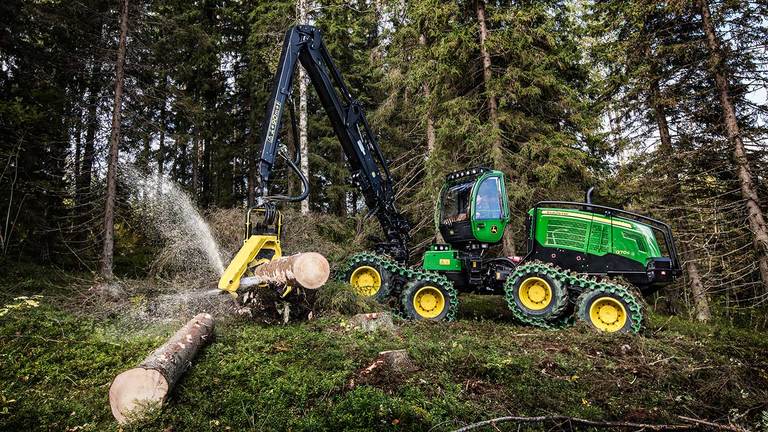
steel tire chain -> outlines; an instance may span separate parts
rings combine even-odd
[[[343,268],[337,272],[337,278],[341,278],[358,263],[364,260],[369,260],[377,263],[385,270],[406,280],[402,287],[398,287],[393,291],[400,295],[404,290],[405,286],[412,282],[419,280],[428,281],[442,288],[449,293],[450,300],[448,313],[445,318],[446,321],[455,321],[458,310],[458,292],[448,278],[438,273],[401,265],[387,256],[377,254],[368,252],[362,252],[354,255],[347,260]],[[400,313],[396,314],[402,318],[407,319],[409,318]],[[399,301],[402,305],[403,300]]]
[[[635,334],[640,332],[645,316],[642,303],[636,289],[625,286],[622,282],[605,279],[599,281],[595,278],[564,270],[552,264],[536,261],[518,266],[504,284],[506,301],[515,319],[524,324],[547,329],[555,329],[572,325],[578,311],[571,316],[562,317],[554,322],[550,322],[540,318],[527,315],[518,307],[514,299],[514,286],[518,279],[528,273],[533,272],[543,273],[552,278],[567,285],[582,287],[583,291],[579,298],[585,293],[598,289],[604,290],[617,296],[627,303],[630,311],[641,319],[632,321],[631,330]],[[576,307],[580,307],[578,299]]]
[[[522,324],[547,329],[557,329],[568,325],[568,317],[562,317],[553,321],[548,321],[542,318],[528,315],[517,305],[514,295],[514,286],[521,277],[532,272],[537,273],[542,273],[555,280],[562,283],[566,283],[570,275],[556,267],[552,265],[537,261],[533,261],[519,266],[515,270],[506,280],[504,286],[506,302],[513,315],[514,319]],[[565,302],[563,307],[567,306],[569,302]]]
[[[622,278],[606,278],[597,284],[600,285],[588,290],[598,289],[602,289],[615,295],[623,300],[629,307],[630,312],[640,318],[636,320],[632,320],[631,331],[634,334],[638,334],[642,329],[646,320],[645,307],[645,303],[641,294],[638,289],[632,286]],[[581,302],[579,301],[584,293],[582,293],[577,300],[576,304],[576,308],[581,308]],[[574,313],[578,313],[577,309]]]

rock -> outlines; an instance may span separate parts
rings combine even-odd
[[[394,331],[395,329],[391,314],[387,312],[379,312],[377,313],[359,314],[354,316],[348,321],[347,326],[352,329],[359,330],[366,332],[373,332],[379,330],[390,332]]]

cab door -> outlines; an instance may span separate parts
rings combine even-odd
[[[499,171],[492,171],[478,178],[472,191],[471,216],[472,233],[478,242],[494,244],[500,242],[509,221],[509,211],[504,178],[504,174]]]

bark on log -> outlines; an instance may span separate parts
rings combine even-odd
[[[255,268],[251,277],[241,278],[240,287],[254,286],[262,283],[271,283],[283,285],[299,286],[308,289],[316,289],[322,286],[328,279],[330,271],[328,262],[324,256],[318,253],[311,252],[296,254],[288,257],[284,257],[261,265]]]
[[[141,410],[154,405],[159,405],[163,403],[168,394],[191,364],[192,360],[200,349],[213,339],[214,320],[210,314],[198,314],[178,331],[173,337],[147,357],[138,367],[126,371],[117,376],[110,387],[109,394],[110,405],[114,417],[122,424],[128,423],[132,417],[140,415]]]

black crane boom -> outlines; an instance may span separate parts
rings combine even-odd
[[[308,181],[302,177],[304,191],[298,197],[274,196],[267,195],[272,173],[280,147],[279,135],[282,123],[282,115],[291,94],[294,75],[298,60],[306,70],[345,153],[353,183],[361,192],[370,213],[376,216],[387,239],[377,247],[399,261],[407,261],[410,225],[403,215],[396,209],[393,185],[388,166],[380,147],[367,121],[362,106],[351,94],[323,42],[320,30],[312,26],[298,25],[289,29],[286,33],[271,95],[268,101],[260,139],[262,151],[258,169],[259,179],[260,205],[270,201],[300,201],[308,196]],[[296,167],[298,157],[292,161],[286,157],[293,170],[300,173]]]

